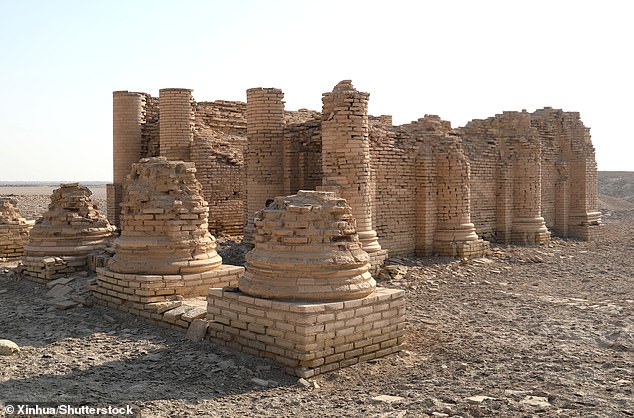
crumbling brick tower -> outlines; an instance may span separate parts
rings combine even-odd
[[[350,80],[344,80],[337,84],[331,93],[323,93],[322,132],[322,157],[323,189],[335,191],[350,204],[357,223],[356,228],[364,250],[370,255],[372,266],[380,265],[387,256],[387,251],[381,249],[372,221],[372,200],[374,193],[374,184],[371,180],[370,161],[370,143],[369,139],[368,106],[369,94],[355,90]]]

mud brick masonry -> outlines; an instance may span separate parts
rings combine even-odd
[[[369,271],[370,256],[364,250],[355,228],[356,222],[351,208],[344,199],[335,197],[335,192],[301,191],[296,195],[276,198],[270,206],[257,212],[254,218],[255,234],[255,248],[247,254],[246,270],[239,280],[239,289],[210,289],[208,295],[209,336],[213,340],[242,351],[270,359],[284,367],[288,373],[301,377],[309,377],[395,352],[401,348],[404,331],[404,291],[378,288]]]
[[[181,318],[189,306],[196,305],[199,309],[190,309],[191,321],[205,315],[204,300],[183,305],[184,298],[205,297],[209,288],[237,284],[239,274],[243,273],[244,267],[223,265],[221,257],[216,253],[216,239],[208,232],[208,206],[202,195],[202,187],[195,177],[196,171],[192,162],[169,161],[164,157],[154,157],[141,160],[133,165],[122,191],[123,201],[121,205],[121,234],[114,242],[114,255],[108,262],[107,266],[97,269],[97,280],[92,293],[101,303],[114,308],[158,321],[164,321],[186,328],[190,323]]]
[[[48,209],[35,224],[32,230],[22,258],[23,272],[26,278],[34,281],[43,283],[72,273],[89,269],[94,261],[94,257],[105,251],[111,241],[114,228],[109,222],[106,216],[97,210],[90,197],[92,193],[88,188],[77,183],[63,184],[57,189],[53,191]]]
[[[0,260],[5,259],[14,259],[23,256],[24,247],[28,241],[29,237],[29,232],[33,227],[35,221],[28,221],[22,217],[17,206],[17,200],[11,197],[0,197]]]
[[[369,94],[357,91],[347,79],[323,96],[323,111],[285,111],[282,91],[272,87],[247,89],[247,102],[195,102],[190,89],[162,89],[157,99],[144,93],[115,92],[113,108],[114,182],[108,188],[108,215],[118,225],[122,184],[132,164],[142,158],[161,155],[195,163],[205,199],[209,202],[209,228],[212,233],[244,234],[244,241],[253,244],[254,233],[253,216],[271,198],[295,194],[300,190],[331,190],[348,200],[357,219],[359,236],[375,267],[389,255],[455,255],[467,257],[485,254],[489,241],[504,243],[541,244],[551,235],[588,240],[600,232],[595,154],[588,129],[583,124],[578,113],[546,108],[532,112],[506,112],[484,120],[473,120],[463,127],[452,130],[450,123],[432,114],[400,126],[393,125],[391,116],[368,116],[367,109]]]

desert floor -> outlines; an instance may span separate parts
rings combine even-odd
[[[82,405],[131,405],[145,417],[206,416],[378,416],[382,417],[469,416],[522,416],[609,417],[634,416],[634,210],[605,208],[604,237],[594,243],[557,239],[542,247],[494,246],[489,257],[467,261],[445,258],[392,258],[378,278],[379,285],[405,289],[407,301],[407,342],[402,353],[319,376],[302,385],[270,363],[205,342],[190,342],[182,333],[149,325],[136,317],[92,305],[62,311],[51,306],[44,286],[17,279],[6,262],[0,269],[0,339],[11,339],[22,348],[15,356],[0,356],[0,401],[9,404],[22,402]],[[221,253],[228,262],[240,263],[244,250],[235,240],[221,239]],[[78,287],[87,278],[76,278]],[[627,200],[616,202],[627,207]]]

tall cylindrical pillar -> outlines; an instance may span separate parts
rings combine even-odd
[[[255,213],[266,206],[267,200],[284,195],[283,148],[284,124],[284,109],[283,94],[280,89],[272,88],[252,88],[247,91],[247,144],[245,156],[246,177],[245,184],[245,220],[244,243],[253,243],[254,226],[253,221]]]
[[[160,156],[166,157],[169,160],[191,161],[190,156],[190,148],[193,140],[194,118],[192,91],[191,89],[176,88],[168,88],[159,90],[160,110]]]
[[[121,188],[134,163],[137,163],[142,156],[142,126],[145,121],[145,96],[139,93],[124,91],[114,91],[113,96],[113,184],[108,186],[108,216],[111,223],[119,226],[119,220],[121,196]]]
[[[342,198],[346,199],[351,208],[357,224],[357,231],[364,250],[370,254],[381,250],[372,222],[372,187],[370,167],[369,126],[367,113],[369,94],[355,90],[350,80],[344,80],[335,86],[332,92],[323,94],[322,145],[323,188],[337,190]]]

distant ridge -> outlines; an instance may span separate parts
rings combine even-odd
[[[0,186],[5,187],[32,187],[45,186],[56,187],[63,183],[73,183],[77,182],[77,181],[0,181]],[[111,182],[108,181],[78,181],[81,184],[87,186],[103,186]]]

